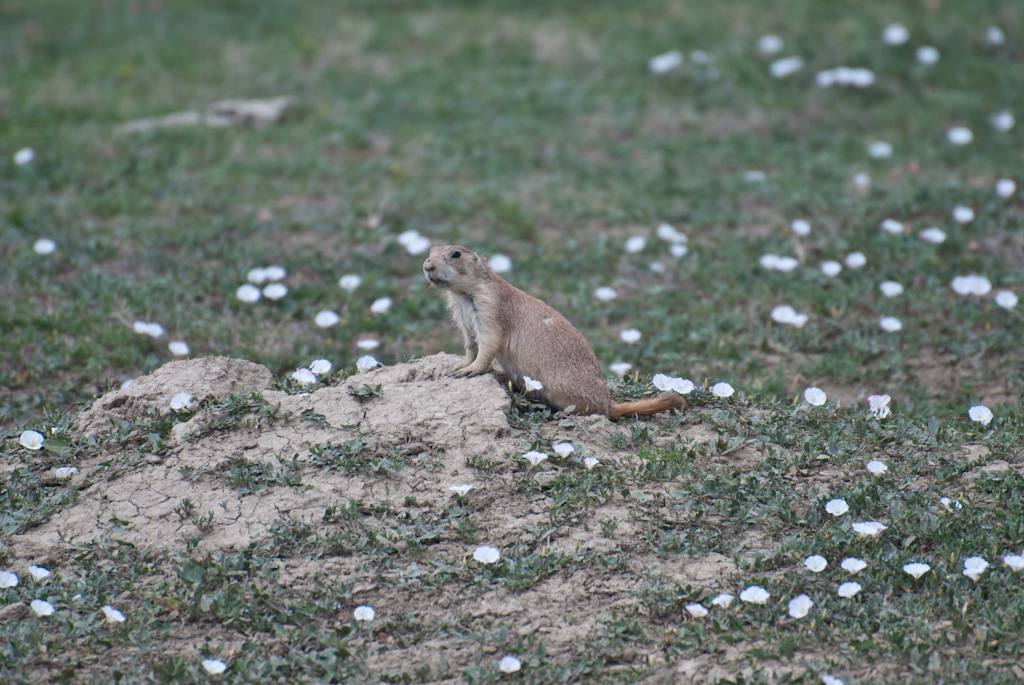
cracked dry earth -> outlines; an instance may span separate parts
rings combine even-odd
[[[302,522],[318,533],[330,529],[323,516],[327,506],[357,500],[367,526],[375,526],[372,513],[387,502],[409,526],[441,518],[456,504],[450,485],[473,483],[468,499],[476,540],[444,528],[415,555],[403,556],[401,543],[389,559],[372,558],[355,553],[296,553],[279,558],[277,583],[296,593],[311,592],[318,582],[346,583],[352,590],[336,618],[347,623],[356,605],[373,605],[379,621],[413,616],[424,628],[455,620],[480,630],[508,626],[510,634],[543,638],[549,658],[558,659],[597,634],[613,611],[635,611],[639,601],[635,592],[649,572],[661,572],[668,584],[732,587],[736,569],[731,559],[718,554],[668,559],[632,549],[644,523],[635,510],[637,500],[616,497],[579,515],[576,525],[550,527],[551,498],[540,488],[523,487],[524,468],[508,457],[529,450],[531,435],[509,426],[510,399],[494,375],[458,380],[442,374],[460,358],[441,354],[363,373],[300,395],[272,389],[271,372],[256,364],[224,357],[172,362],[125,388],[106,393],[78,417],[79,433],[102,441],[119,422],[131,421],[145,411],[166,413],[173,395],[186,390],[197,400],[258,391],[277,414],[273,419],[250,416],[229,426],[218,424],[208,401],[190,419],[174,426],[161,451],[110,476],[110,450],[79,465],[79,500],[44,524],[7,540],[15,571],[24,572],[31,563],[61,564],[79,547],[102,539],[183,554],[199,530],[175,510],[188,497],[199,516],[213,516],[192,555],[240,549],[268,537],[275,522]],[[480,543],[501,548],[519,544],[536,553],[621,555],[618,565],[589,564],[553,574],[518,591],[481,589],[479,584],[421,582],[443,563],[465,577],[472,552]],[[428,639],[398,643],[386,635],[373,642],[367,663],[370,673],[402,673],[426,663],[445,682],[459,682],[459,672],[477,658],[500,658],[494,647],[440,632]],[[618,429],[602,416],[548,421],[539,431],[552,442],[567,440],[608,465],[630,459],[629,452],[615,449],[609,436]],[[402,455],[404,468],[378,471],[328,469],[312,458],[311,447],[342,444],[357,437],[370,444],[370,453]],[[298,485],[274,484],[250,493],[230,483],[222,466],[235,460],[281,467],[280,457],[302,473]],[[718,434],[709,426],[649,421],[656,443],[716,441]],[[211,625],[181,631],[167,650],[194,656]],[[723,659],[706,659],[681,663],[685,676],[715,680]],[[660,653],[641,654],[628,647],[617,657],[623,667],[659,662],[662,679],[670,668]],[[585,472],[577,458],[532,474],[542,486],[564,470]],[[728,456],[729,465],[742,468],[759,459],[758,451],[742,447]],[[380,394],[359,398],[351,391],[380,385]],[[243,636],[228,630],[221,638],[239,645]],[[642,499],[665,497],[665,492],[634,493]],[[617,521],[617,528],[606,530],[599,521]]]

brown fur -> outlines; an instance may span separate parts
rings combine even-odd
[[[424,275],[431,284],[444,290],[451,318],[463,334],[466,353],[465,359],[447,372],[458,377],[481,375],[490,371],[495,360],[520,391],[524,388],[523,375],[542,383],[543,387],[538,393],[559,410],[575,405],[574,414],[603,414],[613,419],[625,416],[648,416],[682,406],[685,402],[677,395],[667,394],[654,398],[626,404],[613,404],[599,363],[586,339],[558,312],[543,302],[510,285],[493,272],[482,257],[462,246],[440,246],[432,248],[423,266]]]

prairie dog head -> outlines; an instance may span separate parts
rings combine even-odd
[[[466,247],[455,245],[433,246],[423,265],[424,275],[430,284],[443,289],[459,292],[467,292],[475,289],[482,281],[487,279],[490,271],[484,259]]]

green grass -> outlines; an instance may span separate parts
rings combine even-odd
[[[11,466],[0,489],[0,524],[6,544],[76,500],[75,487],[39,484],[40,475],[111,447],[70,438],[68,408],[170,361],[169,340],[187,340],[193,356],[228,355],[264,363],[279,377],[320,357],[351,370],[361,335],[380,339],[375,356],[386,364],[460,346],[444,320],[443,304],[395,237],[407,230],[513,259],[509,282],[555,305],[583,332],[604,364],[629,361],[642,378],[665,373],[732,383],[745,397],[689,407],[686,416],[717,428],[721,444],[657,446],[643,429],[623,424],[615,446],[636,455],[636,462],[558,478],[546,489],[548,526],[615,530],[595,509],[625,497],[637,539],[610,552],[544,551],[537,529],[506,550],[501,568],[468,567],[437,540],[486,540],[463,504],[433,521],[398,518],[403,506],[368,514],[342,502],[315,527],[287,520],[259,547],[202,558],[195,551],[207,510],[189,511],[197,536],[180,558],[94,545],[66,564],[76,572],[48,582],[56,617],[18,622],[0,649],[4,678],[104,682],[207,682],[193,654],[170,647],[173,636],[234,657],[223,682],[427,681],[444,676],[497,683],[494,659],[513,652],[524,660],[521,682],[627,682],[669,675],[678,662],[741,645],[747,680],[766,679],[760,663],[808,667],[805,683],[834,668],[868,682],[1012,682],[1024,614],[1014,576],[994,559],[1024,544],[1020,494],[1024,312],[952,293],[952,277],[978,272],[1024,299],[1024,191],[1005,201],[992,191],[995,178],[1024,179],[1021,126],[999,134],[987,119],[1004,108],[1024,119],[1024,5],[998,0],[907,3],[776,0],[769,2],[259,2],[252,0],[81,3],[7,0],[0,7],[0,451]],[[353,555],[383,587],[519,594],[549,579],[608,574],[635,584],[635,606],[598,615],[587,642],[559,655],[546,652],[543,636],[463,618],[413,617],[365,632],[333,609],[352,589],[329,584],[299,591],[272,582],[283,558]],[[690,621],[682,605],[712,598],[711,588],[674,588],[664,570],[681,558],[714,552],[730,558],[777,601],[805,591],[815,597],[815,620],[785,619],[785,603]],[[294,95],[299,103],[283,123],[262,128],[190,128],[119,135],[118,122],[203,107],[221,98]],[[463,662],[382,674],[373,659],[387,639],[474,645]],[[316,468],[388,476],[419,463],[386,445],[367,463],[362,440],[320,448]],[[269,488],[303,488],[300,469],[288,458],[227,464],[215,476],[255,497]],[[175,418],[153,416],[113,437],[124,449],[104,464],[111,478],[161,452]],[[247,306],[234,296],[251,267],[286,266],[288,297]],[[825,491],[892,525],[889,536],[865,541],[823,512]],[[808,66],[784,82],[772,78],[754,42],[772,31]],[[815,88],[815,72],[843,64],[873,69],[878,81],[865,91]],[[842,555],[864,557],[875,574],[855,602],[834,595]],[[1012,469],[986,474],[968,494],[957,479],[975,467],[959,449],[979,443]],[[252,412],[276,419],[258,399],[234,398],[219,407],[227,431]],[[21,430],[55,427],[65,438],[32,455],[15,445]],[[689,235],[689,255],[674,259],[653,231],[664,220]],[[646,60],[675,47],[688,55],[679,73],[651,75]],[[895,415],[881,424],[864,418],[864,396],[891,393]],[[828,391],[830,407],[803,413],[789,402],[811,384]],[[828,280],[816,265],[862,251],[868,264]],[[719,461],[745,443],[764,449],[765,459],[736,470]],[[978,553],[994,564],[977,586],[959,575],[963,558]],[[126,626],[100,626],[95,609],[114,602],[132,609]],[[779,303],[811,316],[803,329],[780,327],[769,318]],[[912,40],[897,49],[880,43],[881,28],[896,20],[908,26]],[[802,259],[790,274],[764,271],[757,259],[768,252]],[[967,420],[967,408],[984,400],[997,415],[991,432]],[[794,565],[813,552],[830,558],[829,571],[816,577]],[[712,80],[688,58],[695,48],[713,53],[719,77]],[[664,558],[663,577],[629,566],[637,554]],[[29,580],[1,593],[4,605],[38,596]],[[130,330],[135,320],[160,322],[168,334],[157,341]],[[954,148],[944,134],[954,124],[974,130],[973,144]],[[933,68],[914,63],[913,50],[928,43],[942,52]],[[914,583],[899,568],[923,557],[935,570]],[[893,159],[870,160],[865,145],[879,139],[893,143]],[[936,247],[915,237],[926,226],[940,226],[949,238]],[[874,455],[891,466],[885,478],[868,477],[862,465]],[[973,207],[978,218],[961,227],[949,215],[958,203]],[[910,233],[891,237],[877,227],[888,216],[905,222]],[[985,45],[984,28],[995,23],[1008,33],[1004,46]],[[812,235],[797,241],[788,228],[795,217],[812,221]],[[312,320],[324,308],[338,312],[340,324],[321,330]],[[632,234],[649,237],[643,253],[626,254],[622,245]],[[39,257],[31,245],[42,236],[57,241],[57,253]],[[10,156],[26,145],[37,151],[34,163],[16,167]],[[811,480],[822,468],[857,471],[848,479]],[[936,501],[963,491],[963,510],[947,513]],[[882,316],[898,316],[904,330],[885,334],[876,324]],[[371,315],[369,305],[383,295],[395,300],[387,315]],[[502,457],[491,454],[472,463],[481,479]],[[898,280],[907,292],[887,300],[876,286]],[[536,432],[543,416],[514,417],[517,428]],[[349,272],[365,279],[351,294],[337,284]],[[872,175],[869,192],[852,189],[857,171]],[[604,284],[620,293],[610,304],[592,296]],[[634,346],[618,340],[624,327],[644,332]],[[518,494],[542,494],[535,481],[524,478]],[[763,185],[743,180],[751,168],[768,174]],[[656,653],[662,665],[627,658]]]

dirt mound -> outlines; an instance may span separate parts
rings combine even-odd
[[[197,533],[189,508],[202,521],[203,545],[219,548],[245,544],[265,533],[270,524],[284,516],[306,521],[322,516],[327,504],[353,498],[371,507],[384,501],[399,502],[412,497],[429,507],[453,496],[447,487],[473,479],[465,464],[474,455],[500,456],[518,448],[505,415],[511,402],[493,376],[455,380],[441,375],[460,358],[443,354],[352,376],[342,384],[296,395],[268,389],[273,377],[265,367],[241,360],[210,358],[173,362],[99,399],[80,418],[80,431],[103,439],[118,421],[129,422],[148,411],[167,413],[172,396],[183,391],[209,402],[188,421],[174,425],[162,451],[109,481],[106,456],[81,466],[84,490],[77,502],[31,533],[35,547],[66,541],[80,544],[105,536],[144,546],[183,547],[183,537]],[[262,400],[234,418],[213,402],[243,391],[247,394],[261,390]]]
[[[112,391],[104,395],[78,417],[79,430],[85,435],[96,435],[110,429],[112,419],[129,420],[148,410],[158,409],[167,412],[172,398],[179,393],[186,392],[198,399],[209,397],[221,398],[240,391],[260,392],[272,386],[273,376],[266,367],[248,361],[222,357],[211,357],[193,360],[170,362],[147,375],[134,380],[128,387]]]

